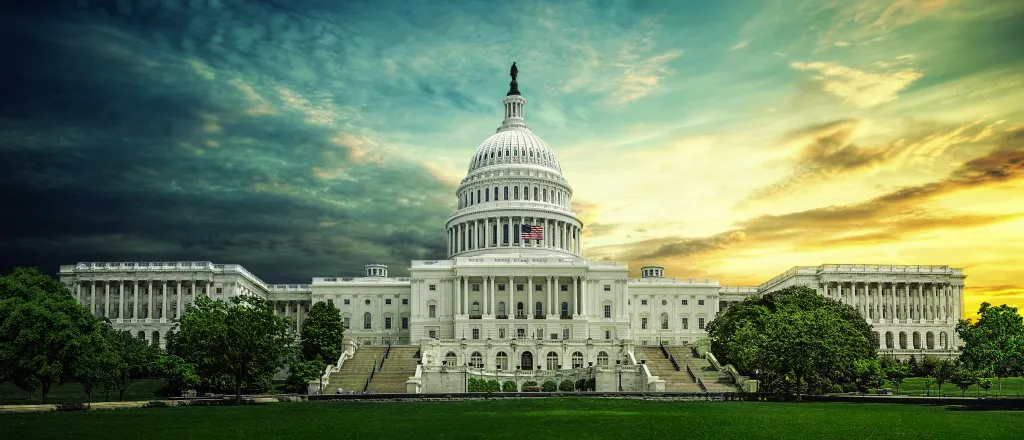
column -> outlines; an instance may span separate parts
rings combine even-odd
[[[142,281],[141,280],[134,282],[133,295],[133,310],[132,319],[137,321],[138,317],[139,295],[139,291],[142,285]]]
[[[908,322],[911,318],[911,311],[912,307],[910,303],[910,282],[906,282],[904,287],[904,299],[903,303],[904,311],[904,322]]]
[[[170,290],[170,280],[164,282],[164,285],[162,291],[161,297],[162,301],[161,306],[161,320],[166,320],[168,315],[167,311],[168,299],[168,294]]]
[[[506,306],[506,316],[514,315],[515,311],[514,304],[514,277],[509,275],[508,288],[508,302]],[[525,306],[524,309],[525,312]]]
[[[526,307],[524,307],[524,311],[527,315],[527,319],[534,319],[535,307],[533,297],[533,291],[534,285],[532,276],[528,276],[527,279],[528,287],[528,301]]]
[[[460,296],[462,303],[461,307],[463,311],[462,315],[468,315],[470,311],[469,306],[469,294],[468,277],[462,276],[462,291]]]
[[[109,285],[110,281],[106,280],[104,283],[104,312],[103,316],[109,319],[110,315],[110,294]]]
[[[118,284],[119,286],[119,293],[118,314],[118,320],[124,320],[124,280],[120,280]]]
[[[588,280],[584,277],[580,276],[580,285],[581,291],[580,295],[581,307],[581,316],[585,318],[587,315],[587,309],[589,304],[587,300],[587,286]]]
[[[571,277],[572,283],[572,289],[571,287],[572,295],[571,312],[570,316],[575,317],[579,317],[579,307],[577,295],[577,284],[579,280],[578,276]]]
[[[525,241],[521,236],[521,230],[523,226],[525,223],[525,217],[519,217],[519,228],[516,229],[517,235],[520,235],[520,239],[519,242],[520,248],[525,248]]]
[[[149,283],[147,295],[148,302],[147,307],[147,319],[152,319],[153,313],[153,305],[154,297],[153,299],[154,284],[154,280],[149,280]]]
[[[182,309],[183,305],[181,287],[182,282],[180,279],[176,281],[176,306],[175,319],[180,319],[182,314]]]
[[[449,287],[451,291],[451,306],[452,314],[453,318],[460,315],[459,298],[458,283],[457,278],[450,278],[451,284]]]
[[[90,281],[90,302],[89,313],[95,316],[95,281]]]
[[[622,313],[623,319],[628,318],[629,314],[629,307],[628,292],[627,288],[628,278],[625,280],[615,280],[621,299],[620,306]]]
[[[301,335],[301,331],[303,318],[303,309],[304,301],[301,300],[297,301],[296,322],[296,332]],[[398,317],[399,321],[398,325],[400,330],[400,324],[401,317]]]
[[[553,310],[552,306],[553,300],[553,277],[549,276],[546,277],[547,289],[546,314],[549,316],[553,316],[552,310]]]
[[[923,297],[924,293],[923,282],[918,282],[918,293],[915,299],[916,304],[917,308],[917,318],[919,321],[924,319],[925,308],[923,304]]]
[[[491,239],[490,240],[491,231],[490,222],[490,218],[484,219],[484,247],[485,249],[490,247]]]

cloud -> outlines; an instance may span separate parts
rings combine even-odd
[[[745,39],[740,41],[731,47],[730,48],[729,50],[732,51],[740,50],[745,48],[749,45],[750,41]]]
[[[876,40],[884,37],[897,30],[950,10],[950,6],[961,3],[957,0],[864,0],[855,2],[841,2],[829,3],[822,9],[826,12],[832,12],[833,16],[830,25],[826,27],[819,40],[819,47],[825,47],[839,42]]]
[[[898,93],[923,76],[919,71],[909,68],[885,72],[870,72],[849,67],[833,62],[793,62],[789,65],[795,69],[803,71],[814,71],[818,73],[811,77],[820,84],[823,90],[842,99],[847,103],[857,108],[868,108],[898,99]]]

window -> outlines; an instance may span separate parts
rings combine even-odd
[[[570,332],[569,328],[563,328],[563,332],[562,337],[564,339],[569,339],[569,336]]]
[[[604,307],[604,317],[607,318],[611,318],[611,305],[609,304],[605,304]]]
[[[603,351],[602,351],[598,353],[597,360],[597,365],[600,366],[608,366],[609,362],[609,358],[607,353]]]
[[[433,329],[432,328],[429,332],[429,338],[435,339],[438,337],[438,333],[437,330]]]
[[[642,318],[641,319],[641,329],[647,330],[647,322],[648,318],[644,317]]]
[[[385,304],[388,305],[392,304],[392,302],[391,298],[386,298],[385,300]]]
[[[480,329],[478,328],[473,328],[472,331],[472,339],[476,340],[479,339],[480,333]]]
[[[563,318],[568,317],[569,312],[568,311],[568,303],[566,302],[562,302],[561,305],[561,315]]]
[[[516,335],[517,339],[525,339],[526,335],[526,329],[524,328],[517,328],[516,331],[517,331]]]
[[[568,291],[568,286],[563,284],[564,285],[560,285],[560,291],[564,291],[562,292]]]
[[[603,289],[606,292],[610,292],[611,290],[611,286],[609,285],[605,285],[604,284]]]
[[[688,329],[688,318],[684,317],[683,316],[681,323],[682,329]]]
[[[495,369],[503,371],[508,370],[508,358],[507,354],[503,352],[499,352],[496,356],[496,362]]]
[[[699,318],[698,321],[698,326],[700,330],[704,330],[705,328],[705,318]]]
[[[364,329],[371,329],[371,313],[369,312],[365,312],[364,315]]]
[[[572,368],[582,368],[583,366],[583,354],[577,351],[572,354]]]
[[[384,323],[385,325],[385,329],[391,329],[391,322],[392,318],[390,317],[385,317]]]
[[[688,300],[684,299],[683,298],[681,306],[682,305],[684,306],[688,305]]]
[[[516,287],[516,291],[524,291],[524,285],[522,284],[517,284]]]
[[[478,204],[481,200],[481,190],[478,189],[477,191],[476,198]]]
[[[667,305],[667,300],[662,300],[662,304],[663,306]]]
[[[528,186],[523,188],[524,191],[523,196],[524,196],[524,200],[529,200],[530,198],[530,194]]]
[[[436,285],[432,284],[429,285],[429,290],[431,291],[435,291],[436,289]]]
[[[218,294],[222,293],[222,288],[218,287],[217,289],[216,287],[216,293]]]
[[[669,327],[669,323],[668,314],[666,313],[662,313],[661,316],[661,329],[666,331]]]
[[[524,314],[524,305],[522,302],[518,302],[516,306],[516,313],[517,317],[519,316],[523,316]]]
[[[704,300],[702,299],[700,300],[698,300],[698,306],[703,306],[704,304]]]
[[[473,352],[471,356],[470,363],[470,367],[481,368],[485,367],[483,362],[481,354],[478,352]]]
[[[533,189],[533,199],[536,200],[538,199],[538,189],[539,188],[535,187]]]
[[[350,317],[344,317],[343,320],[343,327],[346,329],[350,328]]]
[[[647,305],[647,301],[646,299],[642,299],[641,301],[641,305]]]
[[[344,305],[350,305],[350,299],[344,299],[343,302]]]
[[[539,317],[544,315],[543,314],[543,306],[541,302],[536,302],[535,309],[535,316]]]
[[[408,329],[408,325],[409,319],[408,317],[401,317],[401,329]]]
[[[611,340],[611,331],[609,330],[605,330],[605,339],[607,340]]]
[[[514,198],[515,200],[519,200],[519,187],[517,186],[515,187],[514,188]]]
[[[488,189],[486,190],[485,191],[485,201],[490,201],[490,194],[491,194],[489,189]]]
[[[364,302],[365,305],[369,306],[371,303],[372,302],[368,299],[367,298]]]
[[[480,304],[479,302],[474,302],[471,306],[471,315],[475,316],[479,316],[481,315],[481,311]]]
[[[402,301],[402,305],[408,305],[408,300],[407,298],[403,298]]]
[[[472,284],[472,291],[480,291],[480,284]]]
[[[542,286],[539,284],[535,284],[534,290],[536,291],[534,292],[538,292],[542,290]]]
[[[334,304],[334,300],[332,299],[328,299],[327,301],[329,305],[333,306]],[[348,304],[347,299],[345,303],[346,304]]]
[[[546,357],[546,364],[547,362],[546,369],[549,370],[558,370],[558,357],[557,353],[553,352],[549,352]]]
[[[436,307],[438,307],[434,304],[430,304],[428,307],[428,316],[431,318],[436,318]]]
[[[509,196],[508,191],[508,186],[504,187],[504,200],[508,200]]]
[[[506,304],[502,301],[498,303],[498,307],[497,314],[500,315],[506,315],[505,305]]]
[[[505,328],[499,328],[498,331],[498,338],[501,339],[505,339]]]
[[[500,291],[504,291],[505,289],[505,284],[498,284],[498,290]]]

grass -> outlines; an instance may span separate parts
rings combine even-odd
[[[48,394],[46,403],[75,403],[84,402],[88,400],[81,383],[69,383],[57,386],[53,386]],[[37,404],[42,403],[41,390],[37,389],[34,393],[28,394],[10,383],[0,383],[0,405],[17,404]],[[128,401],[135,400],[152,400],[162,398],[155,394],[163,385],[163,379],[144,379],[133,382],[126,391],[124,400]],[[113,391],[109,393],[94,393],[93,401],[117,401],[117,393]]]
[[[1010,377],[1008,378],[1003,378],[1001,390],[997,390],[997,382],[995,378],[991,378],[992,385],[988,393],[988,397],[1020,397],[1024,396],[1024,377]],[[924,385],[926,378],[906,378],[900,388],[900,395],[925,396],[929,394]],[[961,397],[961,390],[954,384],[947,381],[942,385],[942,397]],[[986,392],[975,385],[967,390],[965,397],[977,397],[980,391],[980,396],[985,396]],[[937,387],[933,384],[930,391],[930,396],[938,396]],[[895,387],[891,384],[885,385],[892,388],[895,394]]]
[[[1017,438],[1024,429],[1024,414],[1019,411],[958,411],[952,407],[862,403],[668,402],[616,399],[564,399],[421,402],[315,402],[216,407],[183,407],[104,411],[27,414],[0,414],[5,438],[66,439],[116,438],[121,439],[184,439],[345,438],[362,439],[416,438],[420,440],[477,438],[502,439],[705,438],[742,439],[840,438],[957,439]]]

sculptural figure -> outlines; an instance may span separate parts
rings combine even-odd
[[[514,61],[510,71],[510,76],[512,77],[512,81],[516,81],[518,70]]]

